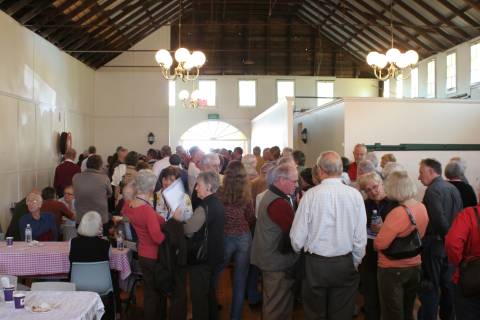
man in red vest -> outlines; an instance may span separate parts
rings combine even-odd
[[[354,146],[353,154],[354,158],[354,162],[349,165],[348,172],[349,177],[351,181],[352,182],[356,181],[357,173],[357,166],[361,161],[365,159],[367,153],[367,149],[365,145],[363,144],[358,144]]]

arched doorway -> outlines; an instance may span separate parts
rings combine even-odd
[[[188,129],[180,138],[180,144],[187,150],[193,146],[197,146],[205,152],[208,152],[212,149],[226,148],[227,149],[232,150],[236,147],[241,147],[244,151],[248,151],[248,141],[246,137],[239,129],[225,122],[216,120],[214,121],[205,121],[197,124]]]

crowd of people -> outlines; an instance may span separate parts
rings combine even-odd
[[[477,195],[465,176],[466,162],[455,156],[444,166],[432,157],[420,160],[418,180],[427,188],[421,200],[414,180],[392,153],[382,155],[380,160],[362,144],[354,146],[352,162],[333,151],[322,152],[312,167],[305,167],[305,154],[299,150],[255,147],[252,154],[245,154],[241,148],[213,150],[206,154],[196,146],[185,151],[180,145],[173,153],[169,146],[148,150],[146,156],[119,146],[105,164],[93,145],[77,159],[75,149],[68,149],[61,164],[56,168],[53,187],[33,191],[17,204],[7,235],[23,240],[26,226],[31,225],[33,239],[40,241],[71,241],[70,260],[79,262],[108,260],[109,237],[115,239],[120,229],[135,243],[144,280],[144,310],[146,319],[186,319],[187,276],[189,277],[193,319],[218,319],[217,289],[220,275],[227,266],[233,267],[230,319],[242,319],[244,300],[253,308],[261,306],[263,319],[292,319],[294,303],[302,303],[304,319],[350,319],[357,311],[357,293],[363,294],[363,311],[367,320],[414,320],[414,309],[419,320],[459,320],[480,319],[480,288],[466,292],[462,270],[475,267],[475,261],[480,255],[480,219]],[[165,194],[173,184],[183,186],[183,195],[175,208]],[[418,297],[420,308],[413,308]]]

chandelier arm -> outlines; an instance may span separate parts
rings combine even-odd
[[[192,81],[197,79],[199,75],[199,69],[198,67],[194,67],[196,70],[194,74],[190,74],[190,70],[187,70],[187,72],[186,76],[187,80]]]
[[[177,78],[176,74],[171,75],[169,71],[170,71],[169,67],[168,69],[162,66],[161,65],[162,73],[163,77],[167,80],[175,80]]]
[[[384,81],[391,77],[390,71],[390,67],[388,70],[387,75],[386,73],[383,77],[382,74],[382,70],[384,70],[377,67],[374,67],[374,73],[377,79]]]

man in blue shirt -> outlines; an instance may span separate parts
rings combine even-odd
[[[42,203],[42,197],[35,193],[31,193],[27,196],[26,201],[29,213],[25,215],[20,219],[19,224],[19,231],[21,240],[25,240],[25,229],[28,223],[32,230],[32,239],[39,241],[56,241],[58,235],[54,216],[50,213],[41,213],[40,210]]]

